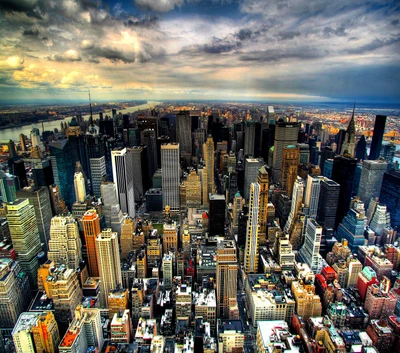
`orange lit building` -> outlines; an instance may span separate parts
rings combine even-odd
[[[82,218],[82,222],[84,233],[88,258],[88,264],[90,276],[95,277],[99,277],[99,269],[96,251],[96,244],[95,240],[100,233],[100,220],[98,215],[96,211],[93,209],[86,212]]]

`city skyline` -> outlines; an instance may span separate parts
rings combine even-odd
[[[202,99],[322,101],[355,100],[362,102],[395,102],[399,96],[399,88],[396,84],[399,78],[398,52],[400,39],[399,6],[395,1],[351,2],[306,1],[266,2],[260,0],[226,1],[165,0],[161,1],[138,0],[130,1],[89,1],[5,0],[0,5],[0,24],[2,53],[0,57],[0,93],[4,99],[81,99],[89,87],[97,99]]]

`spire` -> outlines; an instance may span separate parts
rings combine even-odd
[[[89,94],[90,110],[90,126],[93,127],[93,120],[92,111],[91,98],[90,93],[90,89],[88,89]]]
[[[354,114],[355,112],[355,102],[354,105],[351,119],[348,126],[347,130],[347,134],[350,135],[350,134],[354,135],[356,131],[355,130]]]

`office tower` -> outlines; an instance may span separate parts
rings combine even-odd
[[[194,145],[195,151],[193,151],[195,156],[199,158],[204,158],[203,155],[203,146],[206,141],[206,130],[202,128],[199,128],[195,130],[193,134],[194,136]]]
[[[260,237],[264,237],[267,232],[267,224],[268,202],[269,180],[269,175],[264,165],[259,170],[257,181],[260,187],[259,206],[259,214],[258,219],[260,227]]]
[[[224,235],[225,219],[225,212],[226,204],[224,195],[212,194],[214,195],[210,195],[209,204],[209,235],[217,235],[222,236]]]
[[[172,288],[173,280],[173,262],[174,258],[173,253],[169,252],[169,253],[164,254],[162,261],[163,278],[164,288],[166,289],[170,289]]]
[[[122,260],[126,260],[128,256],[130,251],[134,250],[133,245],[133,239],[135,231],[136,226],[134,220],[131,218],[125,218],[123,224],[122,224],[120,240],[121,250],[121,258]]]
[[[179,143],[180,155],[185,161],[186,165],[191,165],[192,149],[192,145],[191,120],[189,111],[181,111],[176,114],[176,126],[177,142]]]
[[[329,179],[320,181],[320,188],[319,199],[318,203],[317,216],[316,220],[324,228],[324,233],[328,230],[333,230],[335,226],[335,222],[336,218],[337,210],[339,203],[340,185],[337,183]]]
[[[273,162],[269,162],[272,166],[272,178],[275,183],[280,182],[281,179],[282,161],[283,148],[289,145],[296,145],[298,137],[299,127],[300,127],[299,123],[293,122],[284,122],[283,119],[279,119],[275,125],[275,131],[273,151]]]
[[[176,222],[173,222],[169,223],[165,222],[163,225],[163,234],[162,238],[163,246],[163,252],[164,254],[169,252],[170,251],[177,252],[178,250],[178,235]]]
[[[259,233],[260,229],[259,222],[259,215],[260,193],[260,185],[257,183],[252,183],[250,186],[249,211],[249,218],[247,222],[247,228],[244,265],[246,273],[258,273],[259,246]]]
[[[19,190],[19,186],[18,179],[14,176],[10,174],[6,173],[2,170],[0,170],[0,189],[3,203],[4,202],[12,202],[16,200],[16,191]]]
[[[61,342],[58,348],[60,353],[78,353],[87,352],[89,347],[93,347],[100,352],[102,350],[104,342],[102,324],[100,310],[96,308],[83,308],[80,304],[75,311],[75,318],[70,324],[68,329]]]
[[[299,149],[300,155],[299,164],[303,164],[307,165],[309,162],[310,156],[310,152],[309,145],[305,143],[297,143],[296,145]]]
[[[291,235],[293,228],[301,210],[301,206],[303,201],[304,187],[304,180],[299,177],[297,177],[293,187],[292,198],[291,208],[288,219],[285,225],[284,230],[285,233],[289,233]]]
[[[77,269],[82,258],[81,253],[82,244],[80,239],[78,225],[76,221],[72,216],[68,215],[69,216],[56,216],[51,219],[50,236],[49,245],[48,258],[53,261],[57,267],[64,264],[71,269]]]
[[[180,207],[179,202],[180,167],[179,146],[178,143],[172,143],[168,144],[161,145],[162,184],[163,200],[163,208],[168,205],[172,211],[178,211]]]
[[[69,212],[67,207],[62,197],[59,187],[56,184],[49,186],[51,204],[52,208],[53,215],[65,215]]]
[[[160,169],[161,167],[161,145],[170,143],[170,137],[165,135],[161,135],[163,136],[158,137],[156,142],[157,146],[157,168]]]
[[[322,174],[324,176],[330,179],[332,178],[333,163],[333,159],[327,159],[324,164],[324,168]]]
[[[392,227],[400,227],[400,172],[396,171],[392,171],[384,173],[380,197],[380,201],[387,206],[387,208],[390,213],[391,217],[391,221]]]
[[[236,300],[237,290],[237,275],[238,267],[237,263],[236,246],[232,240],[224,240],[217,243],[217,253],[216,257],[217,261],[216,278],[217,306],[217,317],[222,318],[229,318],[229,312],[230,308],[229,304],[232,299]]]
[[[50,199],[49,188],[41,186],[43,187],[28,187],[18,191],[16,194],[18,198],[23,199],[29,199],[29,203],[34,206],[35,215],[40,237],[41,244],[44,244],[44,248],[47,249],[47,245],[49,240],[50,226],[52,214]]]
[[[320,188],[321,181],[325,180],[325,177],[320,176],[308,175],[306,184],[304,204],[307,209],[308,207],[308,216],[313,218],[317,218],[317,213],[319,200]]]
[[[197,208],[201,207],[202,201],[202,187],[200,177],[193,169],[190,173],[180,186],[180,201],[181,207],[188,208]]]
[[[363,161],[366,159],[367,155],[366,142],[364,134],[363,136],[362,134],[357,144],[355,154],[355,159],[356,157],[358,162]]]
[[[345,156],[336,156],[333,163],[332,180],[336,182],[340,185],[339,202],[340,207],[338,207],[337,212],[335,227],[340,223],[349,210],[350,206],[350,202],[352,195],[353,180],[357,164],[357,159],[351,157]]]
[[[150,176],[148,173],[148,162],[146,153],[147,149],[145,146],[139,146],[137,147],[129,148],[127,151],[131,159],[132,157],[132,165],[134,166],[133,171],[133,180],[135,196],[135,200],[139,200],[143,197],[145,193],[150,187]]]
[[[377,278],[377,276],[374,270],[369,266],[365,266],[359,274],[357,280],[357,288],[360,295],[361,300],[364,301],[367,291],[368,287],[372,285],[373,284],[378,284],[379,282]]]
[[[44,147],[41,141],[41,139],[40,132],[38,128],[33,127],[30,134],[31,142],[33,148],[38,147],[40,147],[41,150],[44,151]]]
[[[146,250],[143,248],[136,252],[136,277],[140,279],[148,278],[147,277],[147,259]]]
[[[359,186],[358,195],[361,201],[368,207],[369,201],[373,198],[379,197],[382,184],[383,177],[388,165],[387,163],[381,160],[375,160],[377,161],[369,160],[365,160],[363,161],[361,177]]]
[[[15,346],[16,353],[35,353],[42,352],[54,353],[57,351],[60,341],[60,337],[57,323],[53,314],[51,311],[45,311],[41,312],[25,312],[21,314],[12,332],[13,341]]]
[[[390,228],[391,224],[391,215],[388,211],[386,205],[377,204],[369,225],[369,226],[378,236],[382,236],[385,228]]]
[[[96,246],[96,239],[100,233],[100,219],[96,211],[93,209],[86,212],[85,213],[82,219],[82,223],[85,240],[86,246],[86,251],[88,258],[88,265],[89,273],[91,277],[99,277],[99,267]]]
[[[28,186],[28,182],[25,167],[25,165],[22,159],[17,159],[19,160],[10,160],[8,161],[10,173],[16,177],[18,178],[20,188],[26,187]]]
[[[353,158],[355,155],[355,132],[356,132],[355,128],[354,113],[355,107],[354,105],[352,116],[349,123],[342,146],[341,147],[341,155],[343,155],[348,154],[350,158],[351,157]]]
[[[54,184],[54,179],[53,172],[52,168],[50,164],[50,158],[47,158],[33,164],[31,171],[32,173],[32,178],[36,187],[44,186],[49,187],[49,186]]]
[[[357,284],[358,274],[362,271],[363,267],[362,263],[356,258],[352,257],[348,258],[347,262],[348,272],[348,276],[347,285],[344,287],[355,287]]]
[[[369,157],[370,160],[376,160],[379,158],[382,144],[383,137],[385,129],[386,121],[387,117],[382,115],[377,115],[375,121],[372,140],[371,145]]]
[[[29,199],[18,199],[7,205],[6,214],[10,230],[11,237],[14,249],[17,253],[17,259],[20,263],[21,267],[28,275],[30,287],[33,289],[37,288],[37,272],[39,265],[37,255],[41,250],[40,237],[35,216],[34,206],[29,204]]]
[[[74,186],[75,192],[76,202],[82,203],[85,201],[86,197],[86,184],[85,179],[82,172],[75,172],[74,177]]]
[[[147,174],[152,176],[157,169],[157,140],[156,131],[153,129],[144,129],[146,130],[140,132],[140,136],[141,144],[145,146],[146,146],[147,156],[147,167],[148,169]]]
[[[246,121],[245,123],[244,154],[247,156],[258,157],[258,153],[256,153],[260,147],[260,129],[261,125],[255,121]],[[258,145],[256,142],[257,138],[258,137]],[[257,135],[258,132],[258,136]]]
[[[118,201],[117,191],[115,183],[107,182],[102,184],[100,188],[103,204],[102,210],[105,217],[106,224],[108,228],[112,228],[113,232],[121,233],[121,229],[124,217],[120,208]]]
[[[243,195],[245,200],[249,199],[250,186],[252,182],[253,183],[257,181],[259,170],[264,164],[264,161],[261,159],[250,158],[246,158],[245,160],[244,169],[244,191]]]
[[[5,329],[12,329],[16,323],[20,314],[25,310],[26,310],[31,300],[31,294],[28,277],[26,273],[21,267],[19,262],[15,261],[10,258],[0,258],[0,328]]]
[[[46,295],[48,298],[53,300],[56,320],[61,325],[67,325],[73,318],[75,309],[82,299],[82,291],[79,285],[76,269],[67,269],[65,265],[55,268],[51,268],[49,274],[46,278],[44,284]]]
[[[101,289],[101,302],[103,307],[107,305],[107,300],[109,292],[122,284],[122,279],[120,261],[120,256],[118,240],[118,234],[114,232],[109,228],[103,229],[96,239],[96,245],[97,259],[99,266]]]
[[[129,289],[119,288],[109,292],[108,299],[107,297],[108,303],[108,315],[110,319],[112,319],[114,315],[120,311],[124,312],[124,310],[128,309],[129,301]]]
[[[394,162],[394,158],[396,153],[396,145],[395,145],[393,140],[388,144],[386,144],[382,146],[381,151],[380,158],[383,158],[388,164],[388,171],[395,169],[396,166]]]
[[[320,157],[320,161],[319,165],[322,172],[324,169],[325,161],[328,159],[333,159],[335,155],[335,153],[331,147],[326,146],[322,149]]]
[[[320,296],[315,293],[315,286],[312,284],[306,284],[301,281],[293,281],[291,288],[296,304],[295,309],[297,315],[301,316],[303,320],[308,320],[308,318],[321,316],[322,310],[321,300]]]
[[[55,183],[60,189],[61,194],[69,209],[75,201],[74,181],[75,161],[71,151],[70,144],[69,140],[65,139],[51,142],[49,144],[51,163]]]
[[[83,171],[86,176],[91,174],[90,173],[86,151],[84,137],[83,133],[78,123],[77,118],[73,117],[70,122],[66,130],[66,135],[69,142],[70,156],[75,166],[76,162],[78,162],[81,164]]]
[[[111,323],[111,342],[116,343],[125,343],[127,344],[131,342],[132,328],[132,324],[129,310],[125,310],[114,314]]]
[[[106,161],[104,156],[102,156],[98,158],[91,158],[89,159],[90,163],[91,174],[90,178],[91,182],[92,194],[98,198],[101,197],[101,185],[103,180],[107,178],[107,176]]]
[[[348,247],[351,249],[352,253],[357,253],[359,246],[365,245],[366,241],[364,234],[365,226],[367,219],[365,215],[364,205],[360,200],[355,200],[352,207],[339,225],[337,230],[337,234],[336,236],[339,241],[346,239],[348,242]]]
[[[357,163],[356,168],[354,174],[352,189],[352,195],[358,195],[358,191],[360,184],[361,177],[362,171],[362,165],[361,163]]]
[[[314,273],[320,273],[322,266],[321,257],[319,253],[320,249],[322,233],[323,228],[313,219],[309,218],[307,221],[306,231],[305,232],[305,240],[303,245],[299,252],[299,257],[301,261],[307,263],[308,265]]]
[[[133,172],[134,167],[132,162],[132,158],[127,154],[127,150],[128,149],[124,148],[120,150],[115,150],[111,152],[112,158],[112,163],[113,179],[115,183],[117,188],[117,192],[122,212],[127,214],[134,219],[135,215],[135,200],[134,195]]]
[[[293,186],[296,180],[300,156],[300,149],[294,145],[290,145],[283,148],[282,157],[281,183],[282,189],[291,197],[293,189]]]
[[[207,140],[203,146],[203,157],[205,161],[206,170],[207,178],[207,195],[214,193],[215,188],[214,183],[214,172],[215,168],[214,151],[214,145],[213,140],[211,136],[208,136]]]

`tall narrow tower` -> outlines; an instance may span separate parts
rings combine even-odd
[[[292,197],[293,186],[296,180],[298,171],[298,167],[300,159],[300,151],[299,147],[293,145],[289,145],[283,148],[282,160],[281,183],[282,187],[286,192],[289,197]]]
[[[259,204],[259,213],[258,220],[260,227],[260,238],[262,235],[265,237],[267,230],[267,224],[268,202],[269,179],[269,175],[264,165],[259,170],[257,181],[260,187]]]
[[[98,259],[96,251],[96,245],[95,241],[97,237],[100,233],[100,219],[95,209],[86,212],[82,218],[82,222],[84,233],[86,245],[86,250],[88,258],[88,267],[90,276],[95,277],[99,277],[99,270]]]
[[[307,225],[305,235],[305,240],[303,246],[299,252],[299,256],[301,260],[309,265],[311,269],[314,273],[319,273],[322,268],[320,268],[322,264],[320,261],[320,257],[319,253],[321,242],[322,232],[322,228],[314,219],[310,218],[307,221]]]
[[[382,144],[382,141],[384,133],[386,122],[386,118],[388,117],[381,115],[377,115],[376,118],[373,133],[373,135],[369,157],[370,160],[377,160],[379,157]]]
[[[214,170],[215,166],[214,153],[214,144],[213,140],[211,136],[208,136],[206,143],[203,146],[203,154],[205,161],[206,165],[207,177],[207,195],[212,194],[213,194],[215,190],[214,183]]]
[[[258,273],[259,243],[259,231],[260,227],[258,222],[259,212],[259,207],[260,185],[257,183],[253,183],[250,185],[249,208],[249,218],[247,222],[247,233],[246,237],[245,258],[245,269],[246,273]]]
[[[74,177],[74,186],[75,190],[76,202],[82,203],[85,201],[86,197],[86,189],[85,180],[82,172],[75,172]]]
[[[161,144],[162,189],[163,193],[163,208],[168,205],[172,211],[179,211],[180,205],[180,195],[179,191],[180,177],[180,168],[179,145],[178,143]]]
[[[237,291],[237,273],[238,269],[236,247],[232,240],[224,240],[217,243],[217,271],[216,276],[217,298],[217,316],[220,318],[229,318],[229,302],[236,299]]]
[[[354,157],[355,153],[355,123],[354,119],[355,103],[354,105],[353,112],[346,132],[345,139],[343,143],[341,151],[341,155],[343,155],[347,152],[351,157]]]
[[[122,284],[122,280],[118,239],[118,234],[114,232],[109,228],[102,231],[96,238],[96,246],[97,258],[99,266],[101,283],[101,299],[103,307],[107,306],[107,300],[110,290],[117,288],[117,286]]]

